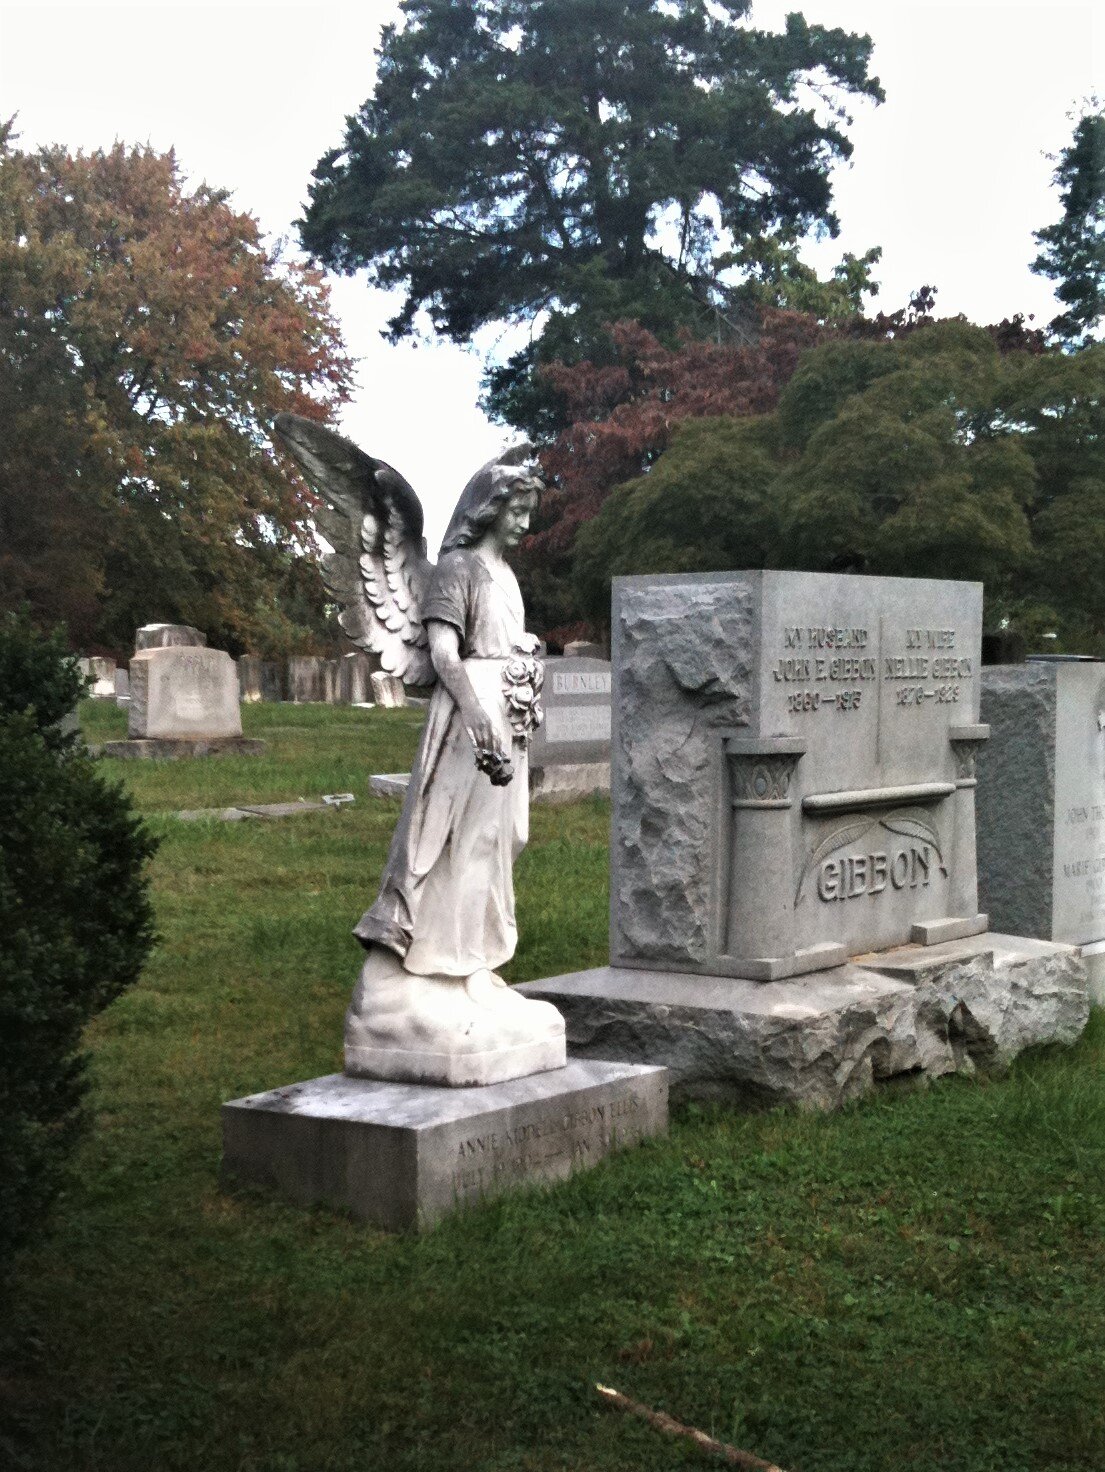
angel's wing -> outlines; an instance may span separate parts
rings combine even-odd
[[[426,556],[421,503],[410,485],[389,464],[371,457],[332,430],[297,414],[283,413],[277,416],[274,429],[324,503],[315,516],[320,533],[335,550],[322,559],[323,580],[328,591],[341,607],[339,623],[356,645],[380,656],[383,669],[400,676],[407,684],[428,685],[436,679],[421,618],[421,607],[432,566]]]

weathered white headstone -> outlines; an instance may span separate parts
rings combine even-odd
[[[382,708],[398,708],[407,706],[407,699],[403,682],[398,676],[382,671],[375,671],[371,675],[372,696],[376,704]]]
[[[999,929],[1092,947],[1105,942],[1105,662],[1043,661],[1016,666],[989,667],[983,671],[982,710],[992,729],[992,742],[980,759],[978,830],[980,889]]]
[[[80,659],[78,663],[81,670],[92,682],[86,693],[86,698],[103,699],[116,699],[116,663],[114,659],[103,657],[89,657]]]
[[[342,704],[357,705],[364,705],[372,703],[372,658],[365,654],[357,652],[344,655],[339,662],[339,698]]]
[[[154,623],[138,628],[136,635],[136,651],[166,647],[206,647],[207,635],[192,626],[167,623]]]
[[[257,703],[262,700],[261,671],[262,660],[257,656],[243,655],[238,658],[236,662],[239,684],[239,698],[242,703]]]
[[[596,642],[581,640],[568,642],[564,648],[564,658],[588,658],[603,659],[604,653],[602,646]]]
[[[229,654],[196,646],[164,646],[141,651],[132,658],[130,669],[131,700],[128,713],[128,736],[139,739],[159,739],[240,737],[242,732],[237,671]]]

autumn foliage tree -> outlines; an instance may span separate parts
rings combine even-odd
[[[319,273],[284,261],[263,245],[255,219],[232,208],[226,192],[203,185],[189,189],[174,156],[122,145],[87,155],[52,147],[23,153],[8,132],[0,136],[0,408],[6,428],[0,444],[0,608],[29,603],[40,626],[65,618],[76,644],[127,650],[136,625],[158,617],[194,623],[225,647],[263,649],[296,641],[322,622],[323,592],[312,561],[308,489],[277,458],[268,430],[281,409],[327,418],[349,394],[350,370]]]
[[[534,625],[547,631],[555,642],[584,631],[570,573],[574,542],[579,529],[596,515],[613,487],[644,474],[666,449],[676,428],[686,420],[765,414],[775,407],[780,390],[794,372],[802,350],[819,340],[824,330],[815,317],[797,312],[763,312],[756,340],[744,346],[686,337],[676,347],[667,347],[637,322],[614,323],[608,330],[615,354],[613,362],[551,363],[541,373],[567,426],[541,454],[551,488],[543,495],[534,531],[519,551],[519,569]]]

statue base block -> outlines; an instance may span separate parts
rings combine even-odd
[[[664,1067],[576,1059],[557,1071],[474,1088],[436,1087],[330,1075],[229,1102],[222,1107],[223,1146],[222,1181],[265,1187],[303,1207],[321,1203],[388,1230],[425,1229],[456,1209],[528,1184],[557,1181],[596,1163],[612,1151],[667,1132],[668,1076]]]

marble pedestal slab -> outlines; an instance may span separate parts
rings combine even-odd
[[[830,1110],[886,1084],[919,1083],[942,1074],[999,1071],[1024,1049],[1045,1043],[1072,1043],[1081,1033],[1090,1014],[1086,967],[1074,946],[990,933],[931,946],[910,945],[862,958],[825,972],[772,982],[608,966],[524,984],[523,994],[552,1002],[565,1018],[570,1055],[662,1064],[670,1070],[673,1097],[712,1099],[758,1107],[789,1103]]]
[[[229,1102],[222,1107],[224,1186],[238,1182],[266,1187],[302,1206],[323,1203],[390,1230],[427,1228],[453,1210],[522,1185],[559,1180],[593,1164],[612,1151],[667,1132],[668,1079],[663,1067],[576,1059],[560,1070],[483,1087],[451,1088],[356,1079],[339,1073]]]

